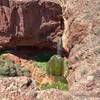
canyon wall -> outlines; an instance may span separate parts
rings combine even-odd
[[[70,68],[70,72],[67,78],[69,85],[69,93],[71,94],[69,99],[67,100],[99,100],[100,98],[100,0],[67,0],[66,3],[66,11],[65,16],[66,20],[65,24],[66,28],[66,32],[63,35],[63,43],[65,50],[69,52],[69,57],[68,57]]]
[[[56,2],[56,0],[19,0],[0,0],[0,46],[6,47],[24,46],[30,46],[39,45],[40,47],[45,46],[49,46],[53,44],[54,45],[57,41],[57,37],[62,34],[62,24],[64,23],[61,23],[62,17],[62,9],[58,2]]]

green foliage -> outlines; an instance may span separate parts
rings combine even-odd
[[[55,56],[52,56],[48,62],[47,70],[48,74],[59,76],[62,76],[64,73],[64,63],[63,58],[57,55],[53,55]]]
[[[68,90],[68,86],[67,83],[64,83],[60,81],[57,82],[52,84],[43,84],[41,87],[42,90],[50,89],[53,88],[63,90]]]
[[[31,77],[30,76],[30,71],[26,68],[22,68],[21,71],[23,76]]]
[[[47,62],[36,62],[36,66],[37,66],[43,70],[43,72],[44,70],[46,74],[46,72]]]
[[[0,76],[6,76],[10,77],[21,76],[30,76],[30,74],[29,70],[25,69],[26,68],[22,69],[19,65],[13,63],[10,61],[4,60],[0,60]]]
[[[55,76],[56,83],[57,82],[67,83],[67,81],[65,77],[61,76]]]
[[[32,64],[35,64],[44,71],[46,71],[44,72],[50,74],[55,75],[56,72],[56,75],[60,75],[64,74],[64,76],[67,76],[69,72],[68,66],[69,68],[68,62],[63,60],[64,59],[57,55],[52,56],[54,55],[50,52],[46,52],[42,53],[40,55],[40,53],[35,56],[35,61],[36,59],[35,63]]]
[[[52,84],[47,83],[49,84],[43,84],[41,87],[42,90],[53,88],[63,90],[68,90],[67,82],[65,78],[61,76],[58,75],[63,75],[62,74],[63,72],[61,71],[64,71],[64,74],[67,75],[68,75],[68,62],[63,60],[63,58],[62,58],[57,55],[51,56],[51,54],[49,53],[41,53],[43,54],[39,54],[35,56],[36,64],[37,65],[39,65],[37,66],[43,69],[43,71],[44,71],[50,74],[51,73],[55,75],[56,75],[58,76],[55,76],[55,78],[56,82]],[[64,69],[62,69],[63,66]],[[65,72],[64,70],[65,68]]]
[[[35,63],[33,64],[35,64],[40,68],[44,70],[42,71],[46,71],[47,65],[47,63],[50,58],[53,54],[50,52],[42,52],[44,53],[39,53],[35,55],[34,60],[35,58]]]
[[[69,73],[69,65],[68,61],[64,61],[64,77],[67,77]]]

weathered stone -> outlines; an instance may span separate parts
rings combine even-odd
[[[94,31],[98,30],[97,33],[99,32],[100,20],[100,8],[99,10],[100,6],[99,6],[100,1],[99,0],[93,1],[95,0],[76,0],[78,1],[74,0],[67,0],[66,3],[66,9],[65,16],[66,20],[65,25],[66,30],[63,35],[63,41],[64,49],[68,51],[69,52],[71,48],[75,46],[75,44],[80,43],[84,38],[85,37],[90,33]]]
[[[68,28],[66,32],[63,36],[63,41],[64,49],[69,52],[69,57],[68,57],[70,65],[70,69],[71,69],[69,76],[67,78],[69,86],[69,91],[73,100],[99,100],[100,98],[100,72],[100,67],[99,69],[100,63],[100,23],[100,1],[98,0],[67,0],[66,8],[67,6],[67,8],[65,16],[66,16],[66,24],[67,28]]]

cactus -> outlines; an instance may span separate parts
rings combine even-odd
[[[64,63],[63,58],[58,55],[53,55],[55,56],[52,56],[48,62],[47,69],[48,74],[51,75],[59,76],[63,76],[64,72]]]

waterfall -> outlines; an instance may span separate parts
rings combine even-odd
[[[17,14],[16,23],[16,36],[21,37],[22,36],[23,38],[24,32],[24,18],[23,11],[21,7],[18,7],[17,9],[16,16]]]
[[[57,56],[58,54],[61,58],[62,54],[62,37],[60,37],[57,43]]]

